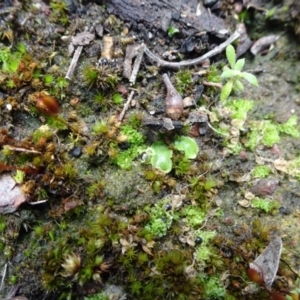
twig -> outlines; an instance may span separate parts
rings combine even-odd
[[[4,281],[6,276],[7,268],[7,263],[6,263],[3,268],[2,273],[1,271],[2,278],[0,288],[0,293],[3,287]]]
[[[221,52],[230,44],[238,38],[240,37],[240,33],[236,31],[227,39],[227,40],[202,56],[195,59],[188,60],[179,62],[171,62],[163,60],[154,54],[149,50],[145,44],[143,44],[145,53],[151,60],[156,61],[159,66],[163,67],[176,68],[174,69],[191,66],[198,64],[204,60],[213,56]]]
[[[130,96],[129,94],[128,99],[124,106],[122,111],[121,114],[120,114],[118,119],[120,120],[118,121],[122,121],[122,118],[123,120],[125,114],[129,107],[131,101],[134,95],[134,91],[131,91]]]
[[[216,87],[222,89],[223,87],[223,85],[219,83],[204,81],[206,80],[202,81],[202,84],[207,86]]]
[[[47,202],[49,200],[47,199],[43,199],[45,200],[40,200],[35,202],[31,202],[28,204],[32,205],[36,205]]]
[[[9,145],[5,145],[6,148],[12,151],[21,152],[30,153],[39,154],[43,154],[40,151],[32,149],[28,149],[20,147]]]
[[[83,46],[78,46],[76,49],[73,57],[68,70],[66,75],[65,78],[70,80],[72,75],[73,75],[73,73],[77,64],[79,58],[83,48]]]
[[[139,71],[142,60],[144,54],[144,50],[142,46],[137,49],[137,54],[134,63],[133,69],[129,80],[131,84],[135,84],[136,79],[138,72]]]

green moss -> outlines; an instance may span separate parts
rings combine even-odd
[[[261,166],[256,166],[252,171],[252,176],[255,178],[264,178],[268,176],[269,175],[271,171],[269,167],[268,166],[260,165]]]
[[[12,73],[16,72],[19,65],[21,61],[21,58],[23,54],[22,52],[17,52],[19,51],[12,52],[10,48],[4,48],[0,50],[0,64],[2,64],[2,71],[6,73]]]
[[[96,83],[98,76],[98,72],[96,68],[92,66],[89,65],[85,67],[83,71],[84,79],[84,80],[87,84],[91,86],[92,85],[95,83]]]
[[[252,127],[252,130],[247,135],[247,142],[245,143],[245,147],[249,148],[252,151],[254,151],[256,148],[259,142],[260,136],[260,131],[258,130],[254,130]]]
[[[232,113],[231,118],[234,119],[245,120],[249,111],[252,109],[254,105],[253,101],[249,100],[240,99],[236,100],[231,100],[227,102],[226,103],[226,107],[228,107],[231,111]]]
[[[98,134],[103,134],[108,132],[109,131],[109,127],[107,123],[105,121],[101,120],[102,121],[96,121],[95,125],[92,127],[93,133]]]
[[[169,199],[165,199],[160,201],[154,206],[150,209],[148,209],[148,211],[150,218],[149,222],[145,225],[145,229],[152,235],[158,237],[162,237],[166,235],[169,228],[171,227],[173,220],[177,218],[173,211],[166,211],[165,206],[169,201]]]
[[[44,117],[46,118],[47,125],[50,125],[48,126],[54,129],[58,129],[63,130],[67,129],[67,126],[64,121],[61,120],[55,116],[48,116]]]
[[[190,170],[191,162],[187,158],[183,157],[184,158],[179,158],[179,163],[178,161],[177,165],[175,161],[174,167],[176,175],[181,175],[188,174],[189,170]]]
[[[218,83],[222,81],[221,79],[220,72],[215,64],[212,64],[208,72],[207,77],[207,81],[214,82]]]
[[[123,103],[124,101],[124,99],[120,93],[114,93],[112,96],[113,103],[117,105],[119,105]]]
[[[139,281],[135,281],[131,283],[131,287],[130,285],[132,295],[140,295],[142,287],[142,283]]]
[[[278,143],[280,140],[279,131],[277,126],[270,121],[265,121],[264,124],[263,129],[263,133],[261,141],[262,144],[266,146],[271,147],[276,143]]]
[[[255,149],[260,143],[266,146],[271,147],[276,143],[280,141],[279,131],[277,125],[276,125],[269,120],[265,120],[263,121],[254,121],[250,123],[250,132],[247,136],[248,140],[245,144],[246,147],[252,149],[250,150],[255,150]]]
[[[185,218],[186,219],[184,219],[187,224],[192,227],[197,227],[201,225],[205,220],[206,218],[206,214],[204,210],[198,207],[190,205],[184,208],[182,214]]]
[[[111,159],[111,160],[123,169],[130,169],[132,164],[132,161],[137,157],[144,147],[143,145],[144,141],[143,135],[129,125],[126,125],[121,128],[120,133],[122,135],[128,136],[127,137],[127,142],[128,142],[130,146],[127,150],[123,151],[119,151],[116,157]]]
[[[108,300],[110,299],[109,296],[104,293],[106,292],[103,292],[95,294],[85,297],[84,300]]]
[[[260,209],[267,213],[273,213],[277,211],[280,206],[280,203],[276,201],[272,201],[256,197],[251,200],[251,207]]]
[[[286,123],[282,124],[280,124],[277,126],[278,130],[282,133],[284,133],[293,137],[297,138],[300,136],[300,132],[298,127],[297,129],[297,122],[298,118],[295,114],[288,119]]]
[[[179,71],[175,74],[176,86],[175,84],[176,88],[180,94],[188,92],[186,91],[191,88],[193,83],[192,74],[190,70],[188,69],[183,69]]]
[[[194,253],[194,257],[197,262],[203,267],[205,266],[208,261],[212,259],[212,257],[216,255],[215,251],[210,243],[211,239],[216,236],[216,232],[214,231],[207,231],[197,230],[194,232],[194,236],[201,237],[202,241],[200,245],[198,246],[197,247]]]
[[[6,226],[6,220],[4,216],[0,217],[0,232],[3,232],[5,230]]]
[[[49,74],[45,74],[43,79],[46,86],[47,85],[51,85],[53,83],[54,79],[53,75]]]
[[[226,295],[226,290],[222,283],[221,284],[221,279],[216,276],[206,276],[204,277],[200,277],[200,280],[203,285],[204,289],[203,297],[206,299],[224,299],[224,298]]]

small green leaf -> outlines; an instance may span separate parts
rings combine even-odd
[[[234,70],[236,59],[236,55],[234,47],[232,45],[228,45],[226,48],[226,56],[232,70],[233,68]]]
[[[233,89],[238,91],[242,91],[244,90],[244,86],[242,82],[238,80],[234,80],[233,85]]]
[[[264,122],[263,135],[261,141],[263,145],[270,147],[272,147],[272,146],[280,141],[279,131],[276,125],[270,122],[270,121],[266,121]]]
[[[258,86],[258,82],[256,76],[253,75],[253,74],[246,72],[241,72],[239,76],[243,78],[249,82],[251,84],[255,86]]]
[[[269,167],[267,167],[269,166],[259,165],[255,167],[252,172],[252,176],[255,178],[264,178],[268,176],[269,175],[271,171]]]
[[[15,176],[13,176],[13,177],[16,182],[16,183],[20,184],[23,183],[24,177],[25,177],[25,173],[23,171],[19,170],[18,169]]]
[[[229,68],[226,66],[225,66],[221,75],[221,78],[231,78],[240,74],[240,72],[235,70],[233,70]]]
[[[272,7],[274,8],[267,10],[266,15],[265,13],[265,18],[268,19],[272,18],[276,12],[277,8],[276,7]]]
[[[245,63],[245,59],[239,59],[236,63],[234,69],[240,71],[241,71],[244,66]]]
[[[177,150],[182,151],[185,153],[185,157],[188,159],[195,159],[199,151],[199,148],[195,140],[189,137],[183,136],[179,136],[181,137],[177,137],[174,143],[174,146]]]
[[[231,80],[227,82],[223,87],[221,91],[220,99],[221,101],[225,101],[229,96],[232,91],[233,85],[233,81]]]
[[[115,104],[121,104],[124,100],[121,94],[117,93],[115,93],[112,95],[112,99],[114,103]]]
[[[168,32],[168,36],[171,37],[176,33],[180,32],[179,31],[176,27],[172,26],[170,26],[167,31]]]
[[[21,42],[17,44],[16,49],[23,54],[26,53],[26,45],[23,43]]]
[[[45,74],[44,79],[44,83],[47,85],[51,84],[52,82],[53,84],[54,77],[50,74]]]
[[[173,153],[164,143],[160,142],[156,142],[150,147],[153,151],[151,162],[152,166],[160,170],[165,173],[169,173],[171,171],[172,167],[172,163],[171,158]]]
[[[300,133],[296,126],[297,126],[297,117],[296,115],[292,115],[287,121],[287,122],[281,125],[278,125],[278,128],[280,132],[287,134],[293,137],[298,138],[300,135]]]

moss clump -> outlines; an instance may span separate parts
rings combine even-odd
[[[256,121],[249,122],[250,127],[250,131],[247,136],[248,140],[245,144],[246,147],[252,150],[256,149],[259,144],[269,147],[273,147],[272,146],[280,141],[280,134],[284,133],[293,137],[300,137],[300,131],[296,128],[297,122],[297,116],[292,116],[287,122],[283,124],[279,124],[275,123],[270,120]]]
[[[188,225],[192,227],[200,226],[205,220],[206,216],[206,214],[204,210],[199,207],[196,207],[191,205],[184,208],[182,214],[182,215],[186,218],[184,219],[187,224]]]
[[[260,165],[261,166],[256,166],[252,171],[252,176],[255,178],[264,178],[268,176],[269,175],[271,171],[269,167],[268,166]]]
[[[273,213],[277,211],[280,206],[280,203],[276,201],[272,201],[256,197],[251,200],[251,207],[257,208],[262,210],[267,213]]]
[[[253,108],[254,104],[253,101],[249,100],[241,99],[237,99],[239,100],[230,100],[226,102],[226,107],[228,107],[231,111],[231,118],[234,119],[242,120],[246,120],[247,115],[249,111]]]
[[[184,91],[185,94],[189,88],[190,90],[192,87],[193,82],[192,75],[191,71],[188,69],[183,69],[179,71],[175,74],[176,86],[176,88],[181,95]]]
[[[206,276],[200,277],[199,275],[200,280],[203,285],[203,298],[208,299],[224,299],[226,295],[226,291],[225,287],[221,284],[220,277],[219,279],[216,275],[214,276]]]
[[[173,220],[178,218],[175,213],[171,210],[167,211],[165,207],[168,202],[169,204],[169,199],[165,199],[160,201],[151,208],[149,209],[148,207],[148,212],[150,216],[150,218],[149,222],[145,227],[146,230],[151,234],[156,237],[162,237],[166,235],[169,228],[171,227]]]
[[[139,154],[142,150],[143,148],[144,138],[142,134],[140,133],[135,129],[128,125],[126,125],[121,128],[120,133],[122,135],[127,137],[126,139],[126,143],[128,143],[129,148],[126,150],[122,151],[118,151],[118,153],[115,158],[110,159],[123,169],[130,169],[132,162]]]
[[[211,239],[215,237],[217,232],[213,231],[204,231],[198,230],[196,231],[195,231],[194,235],[198,237],[201,237],[202,241],[200,245],[198,246],[197,247],[194,253],[194,257],[196,261],[200,264],[200,266],[204,267],[208,261],[212,259],[212,257],[216,255],[214,249],[210,243]]]

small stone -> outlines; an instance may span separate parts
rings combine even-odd
[[[278,180],[272,179],[260,179],[262,180],[257,180],[254,184],[252,188],[252,193],[253,193],[258,196],[263,196],[272,195],[275,191],[278,184],[279,183]]]
[[[238,201],[239,205],[243,207],[249,207],[249,203],[250,204],[248,200],[245,199],[243,200]]]
[[[170,211],[172,208],[172,204],[171,206],[168,202],[165,206],[165,209],[166,211]]]
[[[185,97],[183,100],[183,107],[185,108],[193,106],[195,106],[195,103],[193,98],[191,97]]]
[[[211,7],[215,5],[218,1],[219,0],[203,0],[203,5],[206,7]]]
[[[200,245],[202,242],[203,241],[201,237],[197,237],[195,240],[195,244],[198,245]]]
[[[82,148],[77,146],[76,146],[70,150],[69,153],[70,155],[76,158],[79,158],[82,154]]]

